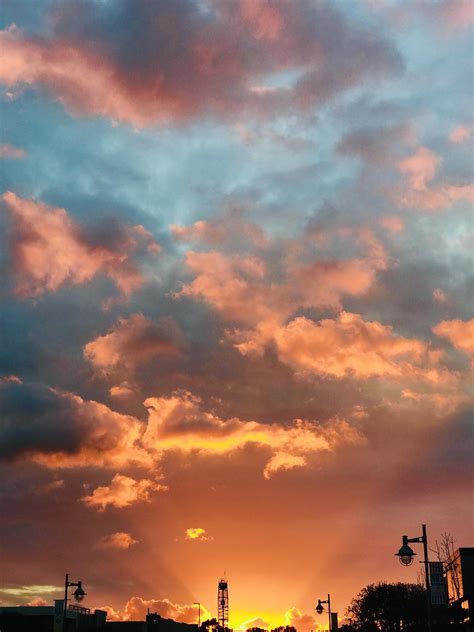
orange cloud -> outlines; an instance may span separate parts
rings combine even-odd
[[[139,542],[133,538],[130,533],[122,532],[116,532],[111,534],[103,536],[97,543],[96,548],[105,550],[110,549],[114,549],[125,550],[129,548],[133,545]]]
[[[132,416],[120,414],[97,402],[85,400],[76,395],[45,388],[27,391],[22,395],[37,406],[33,424],[29,407],[24,411],[19,399],[24,386],[15,383],[9,387],[16,392],[4,393],[9,412],[0,425],[0,437],[2,441],[2,457],[11,458],[26,454],[29,459],[48,468],[65,468],[93,466],[106,469],[140,467],[152,472],[155,480],[145,479],[138,481],[117,472],[109,486],[101,486],[82,499],[85,504],[103,511],[108,506],[125,507],[135,502],[149,500],[152,491],[163,491],[167,488],[156,481],[159,463],[167,452],[181,452],[187,454],[219,455],[232,454],[251,443],[262,449],[267,458],[264,475],[267,479],[277,472],[309,465],[308,460],[320,451],[331,451],[343,444],[362,444],[365,438],[344,420],[334,418],[321,423],[311,420],[295,419],[292,424],[266,424],[234,418],[223,420],[214,413],[203,410],[201,400],[188,392],[182,391],[167,396],[147,398],[144,403],[148,411],[148,422],[144,423]],[[11,419],[21,418],[21,424],[12,424]]]
[[[59,446],[56,452],[46,453],[38,451],[32,453],[31,459],[50,468],[63,468],[86,467],[91,465],[102,467],[123,467],[134,463],[147,464],[151,463],[149,456],[138,444],[142,433],[142,423],[134,417],[118,413],[112,410],[105,405],[91,400],[85,400],[78,396],[70,393],[58,393],[58,396],[72,409],[73,421],[80,436],[80,443],[77,452],[62,451]]]
[[[9,159],[24,159],[26,156],[26,152],[24,149],[16,147],[10,144],[6,143],[7,144],[0,144],[0,158]]]
[[[256,627],[261,629],[268,630],[271,628],[271,624],[263,618],[259,617],[255,617],[245,621],[241,623],[238,629],[241,630],[247,630],[251,628],[256,628]]]
[[[138,502],[151,502],[151,492],[166,491],[167,487],[155,481],[147,479],[137,480],[117,473],[112,480],[110,486],[98,486],[90,495],[82,497],[81,500],[90,508],[96,509],[102,513],[109,506],[121,509]]]
[[[227,319],[244,327],[228,331],[228,336],[242,354],[262,353],[266,344],[272,340],[275,329],[282,325],[296,310],[303,308],[321,308],[340,309],[343,295],[356,296],[365,294],[375,282],[377,272],[388,267],[388,256],[385,249],[372,230],[365,228],[352,229],[345,228],[306,235],[302,240],[290,240],[280,245],[284,252],[280,274],[272,274],[272,265],[268,265],[262,256],[230,255],[214,250],[207,252],[187,252],[186,263],[196,278],[183,286],[177,297],[192,297],[206,302]],[[328,257],[325,252],[330,244],[343,245],[348,254],[346,258],[337,259]]]
[[[139,446],[144,424],[134,417],[117,413],[105,405],[92,400],[86,400],[74,394],[56,389],[13,381],[4,384],[0,391],[4,413],[0,427],[2,442],[1,456],[8,458],[26,457],[49,468],[97,467],[123,467],[136,463],[151,464],[151,457]],[[34,407],[28,408],[26,402],[34,402]]]
[[[194,540],[204,542],[212,541],[213,537],[207,533],[205,529],[199,527],[195,528],[190,528],[186,529],[185,534],[185,540]]]
[[[109,392],[112,397],[120,398],[124,398],[132,396],[134,392],[133,388],[126,382],[122,382],[121,384],[113,386],[109,389]]]
[[[14,228],[11,246],[16,283],[15,292],[17,296],[24,298],[36,296],[48,291],[55,291],[65,284],[76,285],[88,282],[101,273],[112,279],[123,294],[127,296],[142,284],[142,276],[131,258],[143,236],[133,228],[117,227],[116,243],[108,243],[101,235],[87,234],[67,213],[65,209],[51,207],[33,200],[21,198],[10,191],[1,196],[12,218]]]
[[[167,599],[152,599],[148,600],[137,597],[133,597],[126,603],[123,614],[123,620],[137,621],[138,620],[144,620],[148,611],[158,613],[161,617],[172,619],[179,622],[197,624],[199,615],[199,607],[197,604],[187,605],[181,605],[174,603]],[[201,606],[201,620],[209,619],[212,615],[202,603]]]
[[[171,318],[161,318],[156,323],[151,321],[141,314],[133,314],[128,318],[120,318],[116,325],[106,334],[98,337],[84,346],[84,357],[97,369],[101,371],[109,370],[119,365],[131,369],[148,361],[160,355],[178,355],[183,344],[183,336],[177,324]],[[118,395],[120,391],[116,390],[113,395]],[[119,394],[124,394],[123,387]]]
[[[166,451],[201,452],[209,455],[231,453],[251,443],[273,452],[263,473],[267,479],[278,471],[307,466],[307,458],[321,451],[334,450],[340,443],[359,444],[364,442],[364,437],[344,420],[334,419],[324,424],[298,419],[294,421],[292,426],[285,426],[277,424],[263,424],[252,421],[243,421],[237,418],[223,420],[214,414],[202,410],[200,399],[187,392],[179,392],[170,397],[149,398],[144,402],[149,412],[148,425],[143,437],[143,443],[149,449],[159,454]]]
[[[280,360],[298,371],[339,378],[350,376],[358,378],[366,378],[374,376],[402,376],[413,363],[417,363],[426,355],[427,347],[425,342],[393,335],[392,327],[383,325],[376,321],[372,322],[364,321],[360,315],[346,312],[341,312],[336,319],[326,319],[317,323],[303,317],[295,319],[275,332],[274,336]]]
[[[471,356],[474,356],[474,319],[467,321],[455,320],[443,321],[441,322],[433,328],[433,332],[438,336],[448,339],[454,347],[462,351]]]
[[[44,599],[40,597],[36,597],[24,605],[29,606],[37,607],[44,606],[49,606],[50,604]]]
[[[285,623],[286,625],[295,627],[299,632],[310,632],[316,629],[316,630],[321,629],[314,616],[306,614],[303,614],[299,608],[293,607],[286,611],[285,616]]]

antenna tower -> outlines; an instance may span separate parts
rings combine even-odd
[[[228,629],[229,621],[229,606],[228,587],[228,583],[226,577],[218,582],[218,622],[220,628]]]

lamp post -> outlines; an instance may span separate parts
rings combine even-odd
[[[426,589],[428,624],[429,632],[433,631],[432,629],[431,591],[429,573],[428,550],[427,534],[426,525],[422,524],[422,536],[411,538],[405,535],[402,536],[402,546],[395,555],[399,558],[401,564],[408,566],[413,563],[413,559],[416,554],[409,545],[409,543],[419,543],[423,544],[424,550],[424,561]]]
[[[315,609],[316,611],[319,615],[323,613],[324,609],[323,605],[321,604],[327,604],[328,606],[328,610],[329,626],[328,628],[329,632],[331,632],[331,608],[330,595],[329,593],[326,600],[322,600],[318,599],[318,603]]]
[[[193,606],[194,605],[198,605],[198,628],[200,628],[201,622],[201,603],[199,602],[194,602]]]
[[[78,601],[82,601],[86,594],[82,587],[82,581],[74,582],[69,581],[69,576],[67,573],[65,576],[65,585],[64,604],[63,613],[62,632],[66,632],[67,609],[68,595],[68,587],[77,587],[73,594],[74,598]]]

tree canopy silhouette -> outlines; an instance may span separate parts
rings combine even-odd
[[[402,630],[410,630],[414,632],[420,632],[426,630],[427,620],[426,597],[424,588],[417,584],[397,583],[391,584],[383,582],[369,585],[361,590],[357,597],[353,599],[346,613],[348,624],[346,628],[347,632],[351,630],[355,632],[398,632]]]

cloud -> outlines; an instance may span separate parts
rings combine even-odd
[[[474,355],[474,318],[469,321],[455,320],[447,320],[441,322],[433,328],[433,332],[438,336],[448,339],[454,347],[473,357]]]
[[[438,303],[446,303],[447,301],[447,296],[445,292],[440,288],[435,288],[437,289],[433,290],[432,297],[433,295],[433,300]]]
[[[133,417],[115,412],[102,403],[83,399],[74,394],[36,384],[21,384],[11,382],[0,389],[0,459],[26,458],[52,468],[67,468],[93,465],[97,467],[119,467],[133,463],[151,463],[147,453],[137,445],[143,431],[141,422]]]
[[[239,626],[239,630],[245,630],[257,627],[262,629],[269,630],[271,627],[270,623],[260,617],[256,617],[245,621]]]
[[[289,469],[304,467],[307,463],[306,458],[303,456],[288,454],[284,452],[276,452],[267,464],[264,471],[264,477],[268,479],[277,472],[283,470],[291,470]]]
[[[391,165],[401,151],[401,147],[411,144],[415,141],[415,134],[412,126],[405,124],[399,124],[392,126],[370,126],[359,128],[344,135],[336,148],[340,154],[350,156],[362,158],[366,163],[379,168],[384,165]]]
[[[100,486],[93,490],[92,494],[81,498],[82,502],[90,508],[103,512],[108,506],[121,509],[138,502],[151,502],[151,492],[167,491],[167,487],[155,481],[147,479],[136,480],[130,477],[119,474],[116,474],[112,480],[110,486]]]
[[[449,137],[450,141],[455,144],[459,144],[464,142],[469,139],[472,133],[472,127],[460,125],[456,127],[450,132]]]
[[[52,585],[23,585],[7,588],[0,587],[0,593],[9,595],[22,597],[23,596],[29,596],[47,594],[53,593],[60,592],[64,589],[64,587]]]
[[[375,283],[377,271],[387,269],[389,258],[383,245],[371,229],[342,227],[334,229],[311,229],[300,238],[283,242],[276,240],[266,252],[260,252],[259,256],[243,254],[228,254],[215,250],[204,252],[189,251],[186,256],[186,265],[194,276],[193,280],[183,285],[176,298],[189,297],[204,301],[229,321],[239,326],[228,330],[228,337],[243,356],[251,353],[262,354],[266,344],[272,340],[275,329],[282,325],[297,309],[310,308],[341,309],[343,296],[363,296]],[[275,252],[277,248],[281,263],[275,266]],[[332,247],[336,253],[343,252],[345,256],[330,254]]]
[[[285,616],[285,623],[286,625],[295,627],[299,632],[308,632],[319,629],[320,627],[313,616],[307,614],[303,614],[299,608],[293,607],[286,611]]]
[[[159,453],[169,451],[180,451],[186,453],[201,453],[211,455],[220,455],[235,452],[250,443],[273,452],[263,474],[268,478],[278,471],[307,465],[307,458],[323,451],[330,451],[345,443],[355,445],[364,443],[364,437],[344,420],[334,419],[322,424],[297,418],[292,425],[264,424],[251,421],[243,421],[237,418],[222,420],[213,413],[202,410],[200,399],[187,392],[178,392],[170,397],[149,398],[144,402],[149,412],[148,424],[142,441],[150,450]]]
[[[147,600],[139,597],[133,597],[126,603],[123,614],[123,620],[137,621],[138,620],[144,620],[146,615],[147,611],[158,613],[161,617],[171,619],[178,622],[196,624],[199,616],[199,607],[197,604],[185,605],[181,605],[174,603],[168,599],[151,599]],[[201,605],[201,620],[203,620],[211,618],[211,614],[202,603]]]
[[[117,323],[107,334],[100,336],[86,344],[84,348],[84,356],[98,371],[106,371],[114,368],[118,365],[131,369],[141,365],[160,355],[178,355],[183,345],[183,336],[176,322],[170,318],[161,318],[156,322],[152,322],[140,313],[136,313],[127,318],[120,318]]]
[[[409,183],[414,190],[425,190],[428,182],[432,180],[436,172],[439,161],[439,157],[432,151],[425,147],[419,147],[413,155],[399,162],[399,169],[402,174],[406,175]]]
[[[36,597],[29,602],[25,604],[26,606],[35,607],[47,606],[50,605],[46,600],[40,597]]]
[[[6,375],[8,376],[4,376],[0,377],[0,386],[4,385],[13,384],[21,384],[23,383],[21,379],[17,376],[15,375]]]
[[[432,151],[425,147],[419,147],[413,155],[399,162],[398,169],[404,175],[406,180],[403,190],[396,195],[399,206],[407,208],[413,208],[424,211],[436,211],[446,209],[455,202],[460,201],[474,202],[474,184],[455,185],[445,184],[432,187],[428,185],[434,177],[441,158]]]
[[[262,228],[251,222],[245,221],[241,212],[234,211],[222,217],[206,220],[199,220],[188,226],[171,225],[170,229],[175,240],[185,242],[194,242],[234,249],[239,246],[249,245],[261,248],[265,248],[268,244],[269,240]]]
[[[213,537],[203,528],[198,527],[196,528],[190,528],[186,529],[185,534],[185,539],[188,540],[204,542],[212,541]]]
[[[7,143],[3,143],[5,144],[0,144],[0,159],[24,159],[26,156],[26,151],[23,149],[12,145]]]
[[[399,74],[403,67],[401,57],[391,42],[381,36],[352,24],[333,5],[303,0],[296,4],[283,1],[253,0],[234,3],[208,3],[205,11],[197,1],[150,4],[144,0],[120,0],[100,7],[91,2],[65,2],[57,6],[50,19],[54,32],[48,37],[30,37],[12,25],[0,33],[3,63],[0,67],[0,80],[9,87],[37,86],[77,116],[104,116],[139,127],[211,116],[224,118],[241,113],[267,115],[269,111],[308,110],[355,86]],[[285,78],[285,73],[296,74],[297,79]]]
[[[456,0],[454,3],[449,0],[440,0],[440,2],[435,3],[426,7],[431,14],[433,18],[443,30],[454,30],[466,28],[474,23],[474,8],[473,3],[469,0]]]
[[[105,550],[110,549],[114,549],[125,550],[129,548],[133,545],[139,542],[133,538],[130,533],[124,532],[116,532],[111,534],[103,536],[97,543],[96,548]]]
[[[395,234],[400,233],[404,230],[405,224],[403,220],[399,216],[393,215],[389,215],[387,216],[382,216],[379,220],[379,224],[384,227],[390,232]]]
[[[348,376],[364,379],[375,376],[400,377],[410,370],[424,358],[427,352],[427,344],[421,341],[394,335],[392,328],[375,321],[364,321],[360,315],[346,312],[341,312],[336,319],[327,319],[317,322],[301,317],[294,319],[287,326],[275,331],[275,340],[279,359],[296,370],[329,377],[340,378]]]
[[[121,384],[110,387],[109,392],[112,397],[119,398],[124,398],[131,397],[134,393],[133,388],[126,382],[122,382]]]
[[[183,390],[169,396],[147,398],[144,403],[148,411],[148,420],[146,424],[131,416],[118,413],[98,402],[85,400],[75,395],[39,385],[26,385],[13,383],[0,389],[1,416],[0,421],[1,457],[5,459],[27,458],[48,468],[67,468],[91,466],[108,469],[122,467],[139,466],[155,473],[160,460],[168,451],[189,454],[219,455],[230,454],[251,443],[272,453],[263,474],[268,478],[277,472],[307,465],[307,458],[321,451],[330,451],[343,444],[359,444],[364,442],[363,436],[345,421],[337,418],[321,423],[296,418],[291,425],[267,424],[233,418],[224,420],[213,413],[203,410],[201,399]],[[110,486],[101,486],[82,499],[85,504],[103,511],[108,505],[121,508],[139,501],[149,501],[153,491],[164,491],[167,487],[153,480],[145,479],[138,481],[117,472]]]
[[[13,267],[16,281],[15,294],[21,298],[29,298],[48,292],[56,291],[65,284],[74,285],[90,282],[96,275],[105,275],[112,279],[123,294],[127,296],[140,286],[143,279],[132,257],[143,242],[146,248],[151,244],[151,236],[143,236],[142,227],[126,227],[114,221],[89,229],[82,228],[69,216],[65,209],[51,207],[36,201],[22,198],[11,192],[7,192],[2,197],[13,223],[10,247]]]

